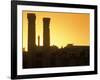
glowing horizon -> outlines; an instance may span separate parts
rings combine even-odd
[[[90,39],[90,28],[89,30],[90,22],[90,15],[86,13],[82,14],[83,13],[62,13],[58,12],[60,13],[54,12],[37,12],[23,11],[23,18],[22,16],[23,20],[23,49],[24,47],[26,51],[27,50],[27,46],[28,32],[28,28],[27,13],[32,13],[36,14],[36,45],[38,45],[38,41],[37,39],[39,34],[40,36],[40,46],[43,46],[43,20],[41,20],[45,17],[47,17],[51,18],[50,23],[50,46],[55,45],[60,48],[63,47],[64,47],[69,44],[80,45],[89,45]]]

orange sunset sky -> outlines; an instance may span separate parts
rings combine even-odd
[[[90,35],[90,15],[86,13],[82,14],[83,13],[69,13],[53,12],[37,12],[23,11],[22,17],[23,21],[22,20],[23,24],[22,22],[23,26],[22,25],[23,29],[23,49],[24,47],[26,51],[27,50],[27,46],[28,42],[27,44],[28,34],[28,28],[27,13],[35,13],[36,15],[36,46],[38,42],[37,38],[39,34],[40,36],[40,44],[42,47],[43,43],[43,19],[44,17],[48,17],[51,18],[50,23],[50,45],[55,45],[59,47],[60,49],[60,47],[64,47],[68,44],[81,45],[89,45]]]

